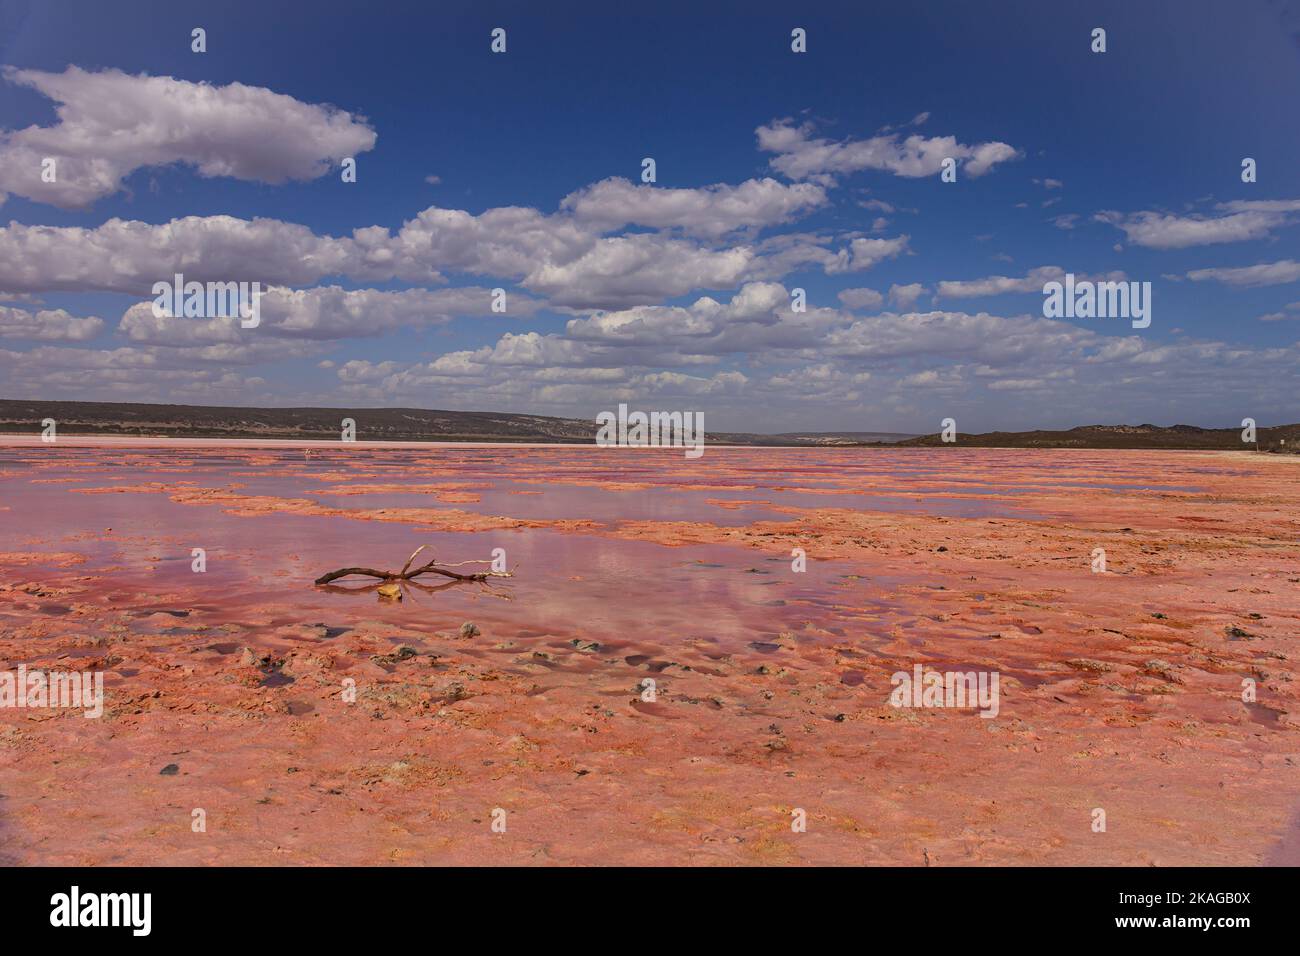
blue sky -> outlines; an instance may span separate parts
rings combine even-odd
[[[1300,355],[1300,7],[1291,2],[931,3],[876,10],[841,4],[656,4],[632,16],[589,4],[344,4],[28,3],[0,0],[0,221],[0,396],[16,398],[477,408],[586,417],[617,406],[708,411],[710,429],[934,430],[949,415],[966,431],[1119,421],[1232,425],[1249,415],[1266,424],[1300,420],[1296,360]],[[273,283],[260,328],[145,315],[151,285],[184,264],[187,279]],[[1045,320],[1041,284],[1060,272],[1152,283],[1152,326],[1136,331],[1123,319]],[[64,180],[47,189],[32,162],[57,154]],[[950,152],[959,160],[957,183],[944,183],[930,166]],[[488,290],[507,289],[507,314],[489,312]],[[357,183],[340,181],[341,156],[356,155]],[[793,316],[788,291],[806,289],[809,312]],[[790,52],[791,28],[807,29],[808,53]],[[641,158],[656,159],[657,183],[640,184]],[[507,29],[507,53],[490,53],[490,30]],[[190,52],[192,27],[207,29],[207,53]],[[1107,52],[1090,52],[1090,31],[1106,28]],[[1240,181],[1245,156],[1258,161],[1258,182]]]

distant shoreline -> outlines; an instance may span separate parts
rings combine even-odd
[[[235,437],[177,438],[162,436],[59,434],[56,442],[44,443],[39,435],[0,431],[0,449],[15,448],[144,449],[148,448],[209,449],[321,450],[344,448],[370,450],[477,448],[506,449],[590,449],[612,454],[646,451],[681,452],[681,447],[601,447],[592,442],[579,443],[513,441],[355,441]],[[951,445],[931,444],[782,445],[706,444],[707,452],[746,450],[861,451],[911,451],[919,454],[928,451],[1010,450],[1085,453],[1130,451],[1135,452],[1212,453],[1218,455],[1259,455],[1254,449],[1204,448],[1029,447],[1025,446],[963,445],[959,442]],[[1272,455],[1275,460],[1300,460],[1300,455]]]
[[[28,436],[39,443],[43,421],[53,420],[58,440],[146,443],[196,447],[242,443],[246,447],[331,447],[341,444],[344,423],[348,421],[360,447],[449,446],[511,447],[516,445],[596,448],[596,421],[514,413],[403,408],[272,408],[0,399],[0,441]],[[1185,425],[1093,424],[1069,429],[967,433],[958,428],[955,442],[944,442],[940,434],[921,435],[873,431],[793,431],[764,434],[703,429],[706,447],[866,448],[931,447],[1042,448],[1255,451],[1300,454],[1300,423],[1255,428],[1256,442],[1242,442],[1244,427],[1213,428]]]

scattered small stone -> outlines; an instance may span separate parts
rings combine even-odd
[[[947,552],[948,548],[945,546],[940,546],[935,550],[938,552]]]
[[[1074,669],[1094,673],[1106,673],[1114,670],[1111,666],[1103,662],[1091,659],[1080,658],[1076,659],[1068,660],[1064,664]]]
[[[479,636],[481,632],[479,627],[472,622],[464,622],[460,628],[459,633],[461,637],[467,639]]]
[[[1230,626],[1225,629],[1225,633],[1229,639],[1238,640],[1246,640],[1257,639],[1257,636],[1237,626]]]
[[[392,665],[417,656],[418,652],[416,649],[408,645],[399,645],[392,653],[384,655],[374,655],[371,659],[377,663]]]
[[[1159,677],[1174,683],[1182,684],[1183,680],[1174,671],[1173,666],[1159,659],[1146,662],[1143,666],[1143,672],[1150,675]]]
[[[599,643],[592,641],[586,641],[579,639],[573,639],[569,643],[580,651],[597,651],[602,647]]]
[[[172,763],[163,767],[160,771],[160,775],[177,775],[179,772],[179,765]]]
[[[241,657],[241,663],[246,666],[267,667],[271,666],[272,662],[272,657],[270,653],[259,654],[248,647],[243,647]]]

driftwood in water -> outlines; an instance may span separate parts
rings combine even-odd
[[[492,578],[512,577],[512,571],[497,571],[491,570],[466,574],[451,570],[451,568],[477,563],[492,563],[488,561],[463,561],[452,565],[438,566],[435,559],[415,568],[410,567],[425,546],[421,545],[410,557],[400,572],[383,571],[365,567],[348,567],[329,572],[315,580],[315,585],[326,585],[341,578],[353,575],[365,576],[379,579],[383,581],[409,581],[423,574],[436,574],[458,581],[482,582]]]

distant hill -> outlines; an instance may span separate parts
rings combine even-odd
[[[1086,425],[1067,430],[1041,430],[1021,432],[994,432],[979,434],[958,434],[956,447],[1177,449],[1252,450],[1257,446],[1242,444],[1242,428],[1210,429],[1181,424],[1165,427],[1143,424],[1139,425]],[[1300,423],[1257,429],[1258,448],[1263,451],[1300,453]],[[917,437],[899,442],[905,446],[943,445],[939,434]]]
[[[153,437],[338,440],[343,418],[355,419],[359,439],[387,441],[481,441],[535,443],[594,443],[596,430],[595,421],[509,413],[390,408],[259,408],[118,403],[0,400],[0,432],[40,433],[42,418],[54,418],[62,434],[120,435]],[[982,434],[960,434],[954,447],[1191,449],[1241,450],[1240,428],[1208,429],[1186,425],[1163,426],[1145,425],[1087,425],[1064,431],[993,432]],[[706,441],[726,444],[769,446],[822,447],[895,445],[901,447],[943,445],[939,435],[918,436],[887,432],[796,432],[765,434],[709,431],[706,426]],[[1300,424],[1257,429],[1260,450],[1300,453]]]
[[[359,439],[366,440],[405,441],[484,441],[577,442],[593,440],[595,431],[593,422],[505,413],[445,411],[402,408],[259,408],[153,404],[0,400],[0,431],[40,431],[40,421],[47,417],[55,419],[62,433],[199,438],[262,438],[319,440],[338,440],[344,417],[356,420]]]
[[[597,427],[593,421],[509,413],[389,408],[260,408],[118,403],[0,400],[0,432],[39,433],[43,418],[54,418],[62,434],[120,435],[154,437],[338,440],[344,417],[356,420],[358,439],[381,441],[482,441],[536,443],[594,443]],[[908,434],[837,432],[770,435],[710,431],[706,421],[706,441],[729,444],[814,446],[889,442],[914,436]]]

